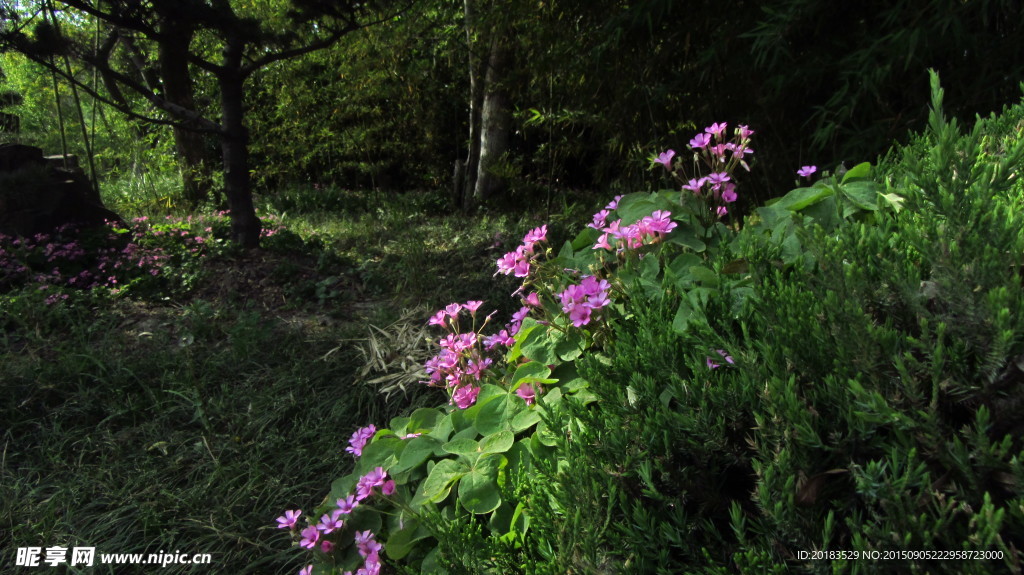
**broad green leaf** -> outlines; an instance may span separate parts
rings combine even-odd
[[[512,446],[514,442],[514,437],[513,433],[507,430],[501,430],[486,436],[479,442],[478,452],[483,454],[498,453],[503,453],[509,450]]]
[[[544,364],[536,361],[532,361],[518,366],[514,373],[511,383],[513,387],[522,382],[529,382],[542,381],[546,380],[551,373],[551,369]]]
[[[515,415],[526,408],[524,401],[513,393],[492,401],[485,405],[478,415],[476,422],[476,427],[482,435],[489,435],[510,427],[510,423]]]
[[[369,471],[379,466],[388,469],[397,462],[401,452],[406,446],[404,441],[393,436],[380,438],[366,445],[362,450],[362,454],[359,458],[356,468],[361,474]]]
[[[512,431],[517,433],[525,430],[537,424],[541,419],[541,414],[536,410],[530,409],[526,409],[518,412],[511,420],[510,425]]]
[[[542,326],[535,328],[522,340],[521,348],[522,354],[529,359],[545,364],[551,364],[557,362],[557,357],[551,336],[548,332],[548,329]]]
[[[524,340],[531,332],[539,327],[535,319],[528,317],[522,321],[519,332],[516,335],[514,344],[507,354],[506,361],[510,364],[515,364],[518,359],[523,355],[522,346]]]
[[[429,432],[429,436],[441,442],[447,442],[454,430],[453,420],[454,414],[447,414],[439,420],[432,431]]]
[[[573,239],[571,246],[574,251],[586,250],[590,250],[597,241],[602,232],[594,228],[586,227]]]
[[[447,496],[453,484],[468,473],[470,469],[466,464],[460,461],[451,459],[443,459],[436,464],[425,479],[420,490],[421,497],[426,501],[435,502],[442,500]]]
[[[508,461],[498,454],[479,458],[473,469],[461,477],[458,494],[460,503],[470,512],[476,514],[488,513],[498,508],[501,503],[501,499],[497,481],[498,470]]]
[[[407,428],[407,433],[417,433],[429,430],[434,429],[438,422],[445,415],[439,409],[433,408],[419,408],[413,412],[409,418],[409,422]]]
[[[431,531],[423,526],[414,518],[405,518],[403,522],[405,526],[400,529],[390,531],[385,545],[385,549],[389,558],[395,560],[400,560],[407,555],[413,549],[416,542],[429,537],[432,535]]]
[[[396,417],[391,420],[390,425],[390,431],[398,436],[402,436],[406,434],[408,425],[410,418],[408,417]]]
[[[863,162],[848,170],[842,179],[842,184],[846,184],[852,180],[857,179],[867,178],[870,176],[871,168],[871,164],[868,162]]]
[[[706,286],[711,287],[717,287],[719,284],[719,276],[712,270],[702,266],[692,266],[689,271],[691,277],[695,280],[700,282]]]
[[[566,361],[571,361],[576,359],[582,355],[584,344],[584,338],[577,329],[567,333],[560,333],[555,347],[555,351],[559,359]]]
[[[435,453],[438,447],[442,445],[441,442],[429,436],[421,436],[409,440],[407,445],[400,455],[397,465],[388,471],[392,474],[397,474],[414,468],[420,465]]]
[[[877,189],[874,183],[869,181],[857,181],[845,185],[840,188],[844,196],[852,203],[858,207],[865,210],[874,211],[878,209],[877,199],[878,193]]]
[[[834,193],[832,189],[824,185],[816,185],[809,188],[798,188],[791,191],[781,198],[773,207],[785,208],[791,211],[799,211],[809,206],[822,200],[827,197],[831,197]]]
[[[476,440],[465,437],[453,439],[453,440],[443,445],[442,448],[447,453],[464,455],[478,453],[480,445]]]
[[[658,209],[659,202],[653,199],[652,194],[643,192],[638,192],[623,196],[619,201],[616,213],[622,220],[623,225],[628,225],[634,223]]]

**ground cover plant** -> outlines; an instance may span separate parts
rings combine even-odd
[[[347,450],[357,459],[353,471],[337,479],[319,505],[285,511],[276,522],[310,558],[300,573],[380,573],[392,568],[425,573],[1019,572],[1024,532],[1020,487],[1022,451],[1016,414],[1024,384],[1021,356],[1022,261],[1020,166],[1024,163],[1020,105],[966,133],[943,118],[937,77],[933,77],[933,108],[929,132],[877,165],[859,164],[841,174],[823,174],[811,165],[793,171],[805,184],[762,208],[739,229],[725,224],[754,131],[714,123],[689,142],[695,166],[669,149],[651,162],[686,184],[681,188],[616,197],[577,238],[555,250],[544,226],[529,230],[519,247],[497,260],[498,272],[520,278],[521,309],[504,326],[477,300],[452,303],[428,318],[438,330],[438,354],[426,363],[427,385],[446,389],[449,402],[353,430]]]

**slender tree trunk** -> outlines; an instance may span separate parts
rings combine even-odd
[[[161,28],[162,35],[159,47],[160,72],[164,97],[172,103],[190,110],[195,110],[194,87],[188,66],[187,55],[195,31],[194,27],[168,18]],[[211,169],[204,159],[204,135],[175,126],[173,130],[176,150],[182,173],[185,200],[193,210],[209,197],[212,178]]]
[[[478,23],[477,0],[464,0],[466,34],[468,53],[468,66],[470,90],[469,103],[469,150],[463,166],[455,170],[455,205],[465,211],[471,207],[473,192],[475,188],[479,164],[480,151],[481,111],[483,100],[483,78],[481,78],[481,57],[478,38]]]
[[[511,57],[504,25],[495,25],[493,30],[483,93],[483,101],[480,118],[479,159],[473,196],[475,201],[480,202],[503,192],[506,186],[505,180],[491,170],[507,153],[512,120],[509,98],[504,83]]]
[[[247,249],[258,248],[262,225],[255,212],[251,189],[248,158],[248,131],[244,124],[244,76],[239,72],[243,46],[229,43],[225,51],[225,65],[218,77],[221,96],[222,123],[221,142],[223,157],[225,192],[229,207],[232,226],[232,240]]]

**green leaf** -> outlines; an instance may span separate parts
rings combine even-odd
[[[478,452],[483,454],[498,453],[503,453],[509,450],[512,446],[514,442],[514,435],[511,431],[505,430],[501,430],[486,436],[479,442]]]
[[[420,433],[434,429],[438,422],[444,417],[444,413],[440,410],[436,408],[419,408],[413,412],[409,418],[407,429],[407,433]]]
[[[869,181],[858,181],[842,186],[840,189],[845,197],[856,206],[865,210],[874,211],[878,209],[877,199],[878,193],[877,189],[874,183]]]
[[[522,341],[521,348],[522,354],[535,362],[540,362],[544,364],[550,364],[558,362],[554,347],[554,343],[549,334],[547,329],[542,326],[539,326],[531,331]]]
[[[702,266],[692,266],[689,271],[692,278],[709,287],[717,287],[719,284],[719,279],[717,274],[712,270]]]
[[[506,357],[506,361],[510,364],[515,364],[518,359],[523,355],[522,347],[524,340],[528,337],[531,332],[539,327],[535,319],[528,317],[523,319],[519,331],[515,337],[515,343],[509,351]]]
[[[493,400],[484,406],[478,415],[475,426],[483,436],[490,435],[500,430],[510,428],[510,423],[515,415],[526,408],[524,401],[512,392],[504,397]]]
[[[385,549],[389,558],[395,560],[400,560],[407,555],[413,549],[416,542],[431,536],[430,530],[421,525],[417,519],[413,518],[407,518],[403,521],[404,527],[400,529],[390,531],[385,545]]]
[[[453,484],[468,473],[470,469],[466,464],[460,461],[451,459],[445,459],[438,462],[430,472],[421,487],[419,495],[426,501],[435,502],[442,500],[448,495]]]
[[[470,454],[474,454],[479,452],[479,444],[476,440],[465,437],[453,439],[453,440],[443,445],[442,448],[447,453],[463,455]]]
[[[781,198],[773,207],[784,208],[791,211],[799,211],[834,194],[833,190],[823,184],[818,184],[809,188],[798,188],[791,191]]]
[[[655,194],[642,192],[638,192],[622,196],[619,201],[616,213],[622,220],[622,225],[628,225],[633,223],[650,214],[658,208],[659,203],[651,197]]]
[[[530,409],[526,409],[519,412],[511,419],[510,424],[511,430],[517,433],[528,429],[541,421],[541,414],[536,410]]]
[[[364,447],[358,461],[356,469],[363,473],[367,472],[379,466],[388,469],[397,462],[401,452],[406,446],[404,441],[392,436],[380,438]]]
[[[461,477],[458,494],[460,503],[470,512],[476,514],[488,513],[498,508],[501,503],[500,492],[497,483],[498,470],[508,462],[502,455],[491,455],[479,459],[473,469]]]
[[[848,170],[844,176],[841,183],[846,184],[852,180],[866,178],[870,177],[871,165],[869,162],[863,162]]]
[[[584,350],[585,339],[577,329],[567,333],[561,333],[555,346],[555,351],[558,358],[564,361],[571,361],[576,359],[581,356]]]
[[[408,444],[402,452],[396,465],[388,471],[392,474],[397,474],[414,468],[420,465],[435,453],[437,449],[443,443],[433,438],[425,435],[408,440]]]
[[[551,373],[551,369],[544,364],[536,361],[532,361],[521,365],[516,370],[512,378],[511,386],[513,387],[522,382],[527,382],[546,381],[548,377]]]
[[[602,232],[596,228],[586,227],[573,239],[571,246],[574,251],[584,250],[585,249],[589,250],[597,241]]]

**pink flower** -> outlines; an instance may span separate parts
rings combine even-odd
[[[319,532],[316,526],[310,525],[301,532],[300,546],[310,549],[313,549],[319,539]]]
[[[723,190],[721,196],[724,201],[728,203],[735,202],[738,196],[735,191],[735,185],[728,183],[723,186]]]
[[[711,139],[711,135],[706,133],[697,134],[694,138],[690,140],[689,144],[692,149],[698,149],[706,147],[710,143]]]
[[[622,198],[622,195],[618,195],[613,198],[613,201],[608,204],[604,209],[607,210],[617,210],[619,200]]]
[[[605,233],[600,236],[595,244],[592,249],[605,249],[610,250],[614,247],[610,245],[608,241],[609,233]]]
[[[516,393],[518,396],[525,400],[526,404],[530,405],[534,403],[536,395],[536,391],[531,383],[524,383],[517,388]]]
[[[663,211],[659,210],[646,217],[641,220],[643,227],[647,234],[667,234],[678,225],[670,219],[671,213],[667,211]]]
[[[303,511],[299,510],[286,510],[285,515],[276,519],[279,528],[292,528]]]
[[[444,326],[445,314],[445,310],[439,310],[428,320],[428,324],[431,325]]]
[[[663,165],[665,169],[671,172],[672,168],[672,161],[675,155],[675,150],[669,149],[656,157],[653,161],[655,163],[659,163]]]
[[[458,315],[462,308],[460,304],[456,303],[452,303],[447,306],[444,310],[445,314],[449,317],[455,319]]]
[[[546,240],[547,228],[546,224],[532,230],[526,234],[523,240],[524,244],[532,246],[532,244]]]
[[[727,123],[714,123],[710,126],[705,129],[705,133],[713,135],[718,138],[722,138],[725,131],[727,127]]]
[[[817,167],[812,165],[804,166],[800,168],[797,172],[798,175],[802,177],[809,177],[817,171]]]
[[[376,427],[372,424],[366,427],[361,428],[354,432],[349,441],[349,445],[344,451],[351,453],[357,457],[362,456],[362,450],[370,439],[376,432]]]
[[[750,138],[755,132],[749,129],[747,125],[739,125],[737,129],[737,133],[740,137],[742,141]]]
[[[539,299],[539,294],[536,292],[531,292],[521,301],[525,306],[536,307],[540,307],[541,303]]]
[[[350,514],[359,504],[354,495],[350,495],[343,499],[338,499],[336,502],[339,511],[343,514]]]
[[[469,300],[464,305],[465,309],[469,310],[471,314],[475,314],[476,312],[483,303],[483,301],[473,300]]]
[[[459,409],[465,409],[474,404],[480,391],[479,387],[471,385],[462,385],[453,393],[452,400]]]
[[[716,210],[716,214],[719,218],[725,216],[728,212],[727,208],[724,206],[718,206]]]
[[[396,485],[394,480],[387,480],[381,487],[381,493],[386,496],[394,494],[396,490]]]
[[[354,537],[355,542],[361,556],[365,558],[373,555],[377,555],[382,546],[379,543],[375,541],[375,536],[369,529],[361,532],[357,532]]]
[[[387,475],[382,467],[378,467],[364,475],[358,480],[356,488],[356,500],[361,501],[369,497],[372,493],[373,488],[379,486],[383,485],[386,479]]]
[[[713,188],[717,188],[722,184],[729,181],[731,176],[726,172],[719,173],[715,173],[709,174],[708,178],[708,182],[712,185]]]
[[[707,181],[707,177],[703,177],[698,179],[691,179],[687,184],[682,186],[682,189],[690,190],[695,194],[699,194],[702,188]]]
[[[606,209],[604,209],[595,214],[594,214],[592,223],[587,225],[589,227],[599,229],[603,228],[606,224],[606,220],[610,212]]]
[[[335,509],[330,515],[324,514],[321,519],[320,523],[317,524],[316,528],[326,534],[328,534],[337,529],[341,529],[345,523],[340,518],[342,511]]]
[[[320,542],[321,551],[324,553],[331,553],[335,547],[334,543],[328,540],[324,540]]]
[[[313,566],[311,564],[301,569],[298,575],[311,575],[312,573]]]

